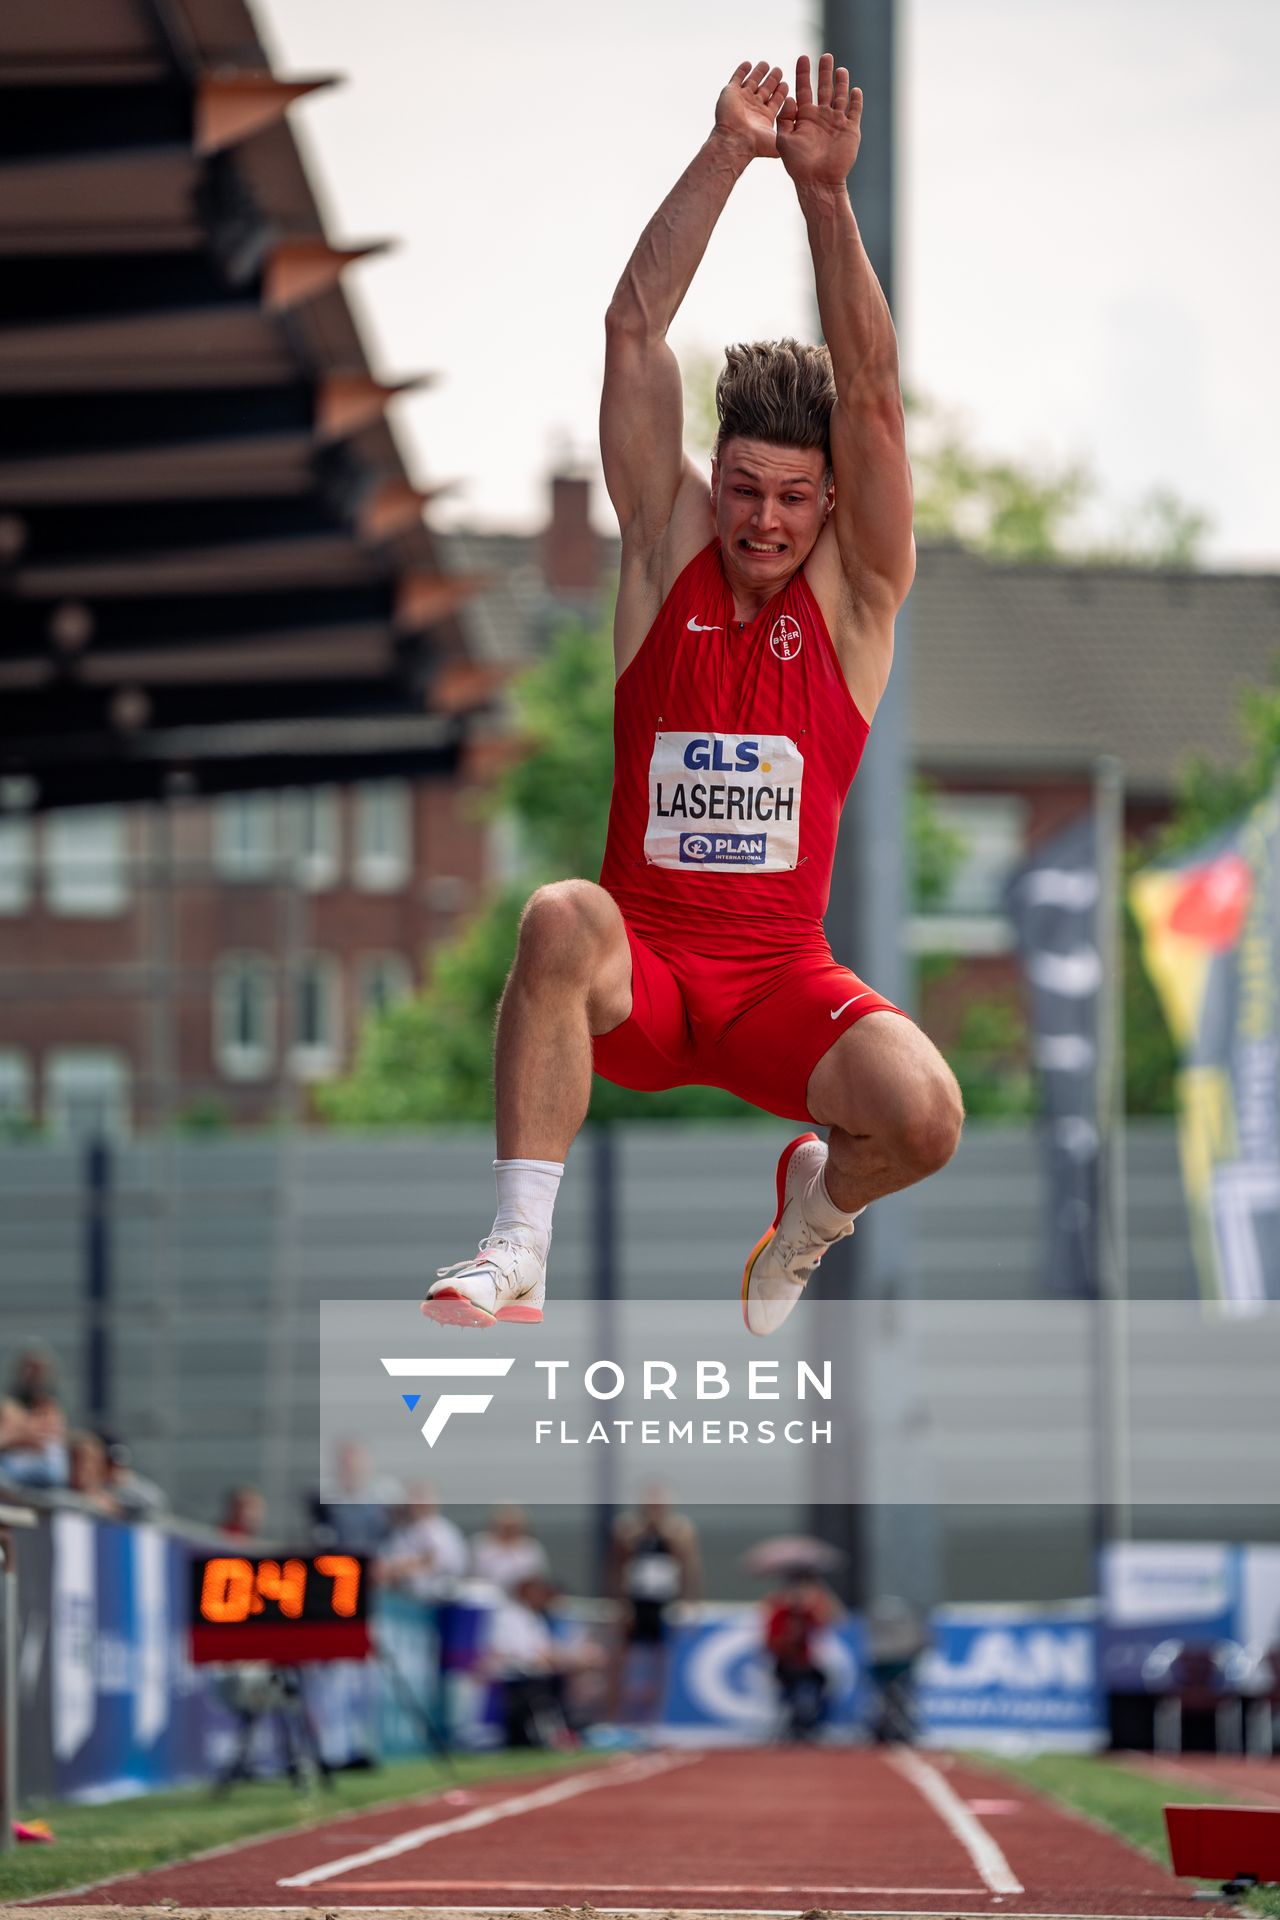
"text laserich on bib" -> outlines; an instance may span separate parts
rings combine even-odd
[[[751,620],[739,622],[724,578],[718,541],[710,543],[681,573],[616,691],[614,790],[601,883],[617,901],[629,925],[645,939],[711,955],[735,935],[760,952],[789,950],[820,930],[828,899],[840,812],[865,746],[868,726],[852,700],[821,611],[801,572]]]

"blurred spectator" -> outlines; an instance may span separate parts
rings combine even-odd
[[[86,1430],[73,1432],[68,1438],[69,1461],[68,1489],[105,1516],[117,1518],[122,1514],[109,1489],[106,1449],[98,1435]]]
[[[829,1688],[827,1675],[818,1658],[816,1643],[820,1634],[844,1615],[840,1603],[819,1575],[809,1569],[798,1568],[785,1577],[782,1587],[764,1600],[764,1644],[772,1660],[785,1716],[787,1737],[800,1742],[812,1738],[826,1716]]]
[[[330,1502],[317,1495],[311,1500],[316,1541],[368,1556],[376,1556],[386,1545],[393,1525],[387,1503],[397,1498],[397,1489],[387,1483],[374,1481],[368,1450],[359,1442],[348,1440],[338,1443],[335,1455],[335,1477],[339,1496]]]
[[[668,1661],[667,1645],[672,1605],[701,1598],[701,1564],[696,1532],[688,1517],[673,1511],[666,1490],[653,1486],[637,1511],[623,1514],[616,1523],[611,1543],[610,1592],[619,1604],[619,1633],[614,1664],[613,1717],[648,1722],[657,1719],[665,1697]]]
[[[33,1410],[37,1405],[58,1397],[56,1362],[50,1350],[42,1346],[32,1346],[18,1354],[9,1391],[11,1398],[28,1411]]]
[[[493,1512],[487,1529],[474,1537],[471,1543],[471,1569],[475,1576],[490,1582],[511,1594],[522,1580],[547,1577],[548,1561],[545,1549],[533,1535],[524,1511],[516,1506],[502,1506]]]
[[[868,1676],[877,1696],[869,1718],[872,1737],[878,1744],[901,1743],[912,1744],[920,1737],[916,1692],[917,1665],[930,1644],[924,1620],[908,1602],[898,1596],[884,1595],[873,1601],[866,1618]]]
[[[0,1400],[0,1477],[14,1485],[32,1488],[59,1488],[68,1485],[70,1469],[65,1417],[57,1400],[50,1394],[37,1394],[29,1408],[15,1399]]]
[[[261,1538],[265,1527],[267,1507],[264,1495],[253,1486],[241,1485],[230,1489],[225,1497],[221,1519],[216,1523],[227,1537],[256,1539]]]
[[[556,1589],[543,1575],[528,1575],[518,1580],[491,1619],[482,1669],[499,1687],[506,1746],[513,1748],[560,1746],[576,1743],[577,1729],[568,1694],[571,1677],[600,1665],[600,1651],[589,1645],[573,1647],[555,1637],[548,1617]]]
[[[380,1583],[400,1589],[416,1599],[427,1601],[443,1598],[466,1573],[468,1557],[466,1540],[460,1529],[441,1512],[436,1490],[425,1484],[410,1490],[417,1498],[400,1511],[400,1522],[375,1564],[375,1575]]]
[[[156,1483],[138,1474],[132,1466],[130,1448],[115,1435],[103,1432],[98,1435],[105,1452],[105,1487],[123,1518],[138,1520],[145,1519],[165,1511],[168,1505],[167,1497]]]

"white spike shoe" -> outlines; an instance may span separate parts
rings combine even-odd
[[[470,1326],[490,1326],[497,1322],[542,1322],[545,1299],[545,1263],[532,1248],[516,1241],[491,1235],[482,1240],[474,1257],[437,1270],[439,1277],[429,1289],[420,1311],[437,1323]]]
[[[827,1159],[828,1146],[813,1133],[805,1133],[789,1144],[779,1158],[776,1177],[777,1210],[772,1224],[753,1249],[747,1261],[742,1282],[743,1317],[749,1333],[764,1337],[778,1331],[800,1298],[804,1288],[828,1248],[853,1230],[852,1221],[832,1238],[825,1238],[802,1217],[800,1193]]]

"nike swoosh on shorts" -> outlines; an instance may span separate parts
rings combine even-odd
[[[850,1005],[854,1004],[858,1000],[865,997],[870,997],[870,989],[868,991],[853,997],[845,1002],[838,1008],[830,1013],[830,1018],[834,1020]]]

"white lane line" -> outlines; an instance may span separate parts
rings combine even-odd
[[[559,1781],[545,1788],[473,1810],[472,1812],[405,1832],[380,1845],[278,1880],[275,1885],[282,1888],[308,1887],[413,1850],[418,1847],[460,1833],[477,1830],[508,1818],[547,1807],[603,1787],[636,1783],[678,1767],[693,1764],[703,1757],[698,1753],[671,1756],[659,1755]]]
[[[585,1888],[593,1892],[662,1894],[671,1891],[702,1894],[717,1893],[832,1895],[890,1895],[983,1896],[983,1887],[935,1887],[867,1885],[816,1885],[805,1881],[771,1886],[757,1883],[700,1883],[673,1878],[661,1887],[650,1883],[610,1883],[583,1876],[571,1883],[545,1879],[516,1881],[495,1879],[354,1881],[343,1884],[342,1893],[375,1891],[400,1892],[442,1890],[512,1892],[571,1892],[580,1895]]]
[[[986,1885],[996,1894],[1019,1894],[1025,1891],[997,1843],[937,1769],[910,1748],[899,1748],[887,1754],[888,1761],[928,1801],[963,1847]]]

